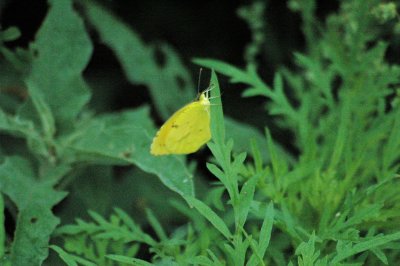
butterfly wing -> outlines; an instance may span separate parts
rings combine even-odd
[[[210,115],[209,104],[204,104],[198,101],[196,101],[185,106],[176,112],[160,129],[153,141],[151,148],[151,152],[153,155],[176,154],[186,154],[195,152],[211,138],[210,125]]]
[[[166,147],[171,153],[180,154],[186,154],[195,152],[203,145],[210,140],[211,136],[210,129],[210,122],[209,105],[204,105],[199,102],[194,102],[180,115],[176,119],[172,126],[172,128],[166,139]]]

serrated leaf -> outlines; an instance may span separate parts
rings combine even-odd
[[[52,213],[51,209],[62,199],[66,196],[66,192],[58,192],[53,189],[55,180],[37,181],[34,173],[28,161],[20,157],[8,157],[0,167],[0,190],[5,194],[16,204],[18,211],[17,224],[11,251],[11,259],[12,265],[40,265],[48,255],[48,244],[50,235],[60,221]]]

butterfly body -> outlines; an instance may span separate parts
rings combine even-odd
[[[187,154],[195,152],[203,145],[211,139],[210,124],[210,101],[205,91],[200,95],[198,100],[186,105],[174,113],[162,126],[154,138],[150,150],[151,154],[156,155],[181,154]]]

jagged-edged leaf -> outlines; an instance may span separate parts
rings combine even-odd
[[[33,170],[28,161],[20,157],[8,157],[0,167],[0,191],[8,196],[14,202],[18,209],[18,214],[16,224],[16,229],[11,251],[11,259],[12,265],[40,265],[48,255],[48,243],[51,234],[59,222],[58,218],[54,216],[51,210],[58,202],[66,196],[65,192],[54,191],[54,183],[58,179],[38,180]]]

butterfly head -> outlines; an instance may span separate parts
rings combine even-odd
[[[209,91],[205,91],[201,93],[198,100],[202,105],[210,105],[209,97],[208,93],[209,95]]]

